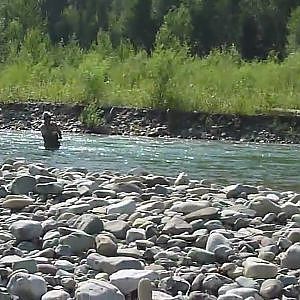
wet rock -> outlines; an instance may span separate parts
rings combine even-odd
[[[251,194],[256,194],[258,193],[258,189],[256,187],[247,185],[238,184],[236,185],[231,185],[224,188],[223,192],[226,193],[226,197],[229,198],[237,198],[242,194],[248,195]]]

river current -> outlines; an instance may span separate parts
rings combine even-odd
[[[3,162],[7,158],[13,158],[24,159],[29,162],[41,162],[51,166],[62,168],[69,167],[85,167],[92,171],[101,171],[107,169],[122,172],[126,172],[135,167],[141,167],[147,171],[161,175],[175,176],[182,172],[186,172],[191,179],[208,179],[216,183],[223,184],[245,183],[247,184],[262,185],[280,190],[292,190],[300,192],[300,145],[256,144],[219,142],[214,141],[172,139],[157,139],[137,137],[106,136],[64,133],[61,150],[55,151],[47,151],[43,149],[43,142],[39,132],[21,131],[7,131],[0,131],[0,161]]]

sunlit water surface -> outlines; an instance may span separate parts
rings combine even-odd
[[[55,167],[85,167],[92,171],[101,171],[105,169],[126,172],[135,167],[139,167],[156,174],[174,176],[184,171],[193,179],[209,179],[217,183],[224,184],[235,183],[260,184],[280,190],[295,190],[300,192],[300,145],[272,145],[237,143],[230,143],[211,141],[202,141],[174,139],[156,139],[136,137],[104,136],[77,134],[64,134],[61,150],[55,151],[44,151],[41,135],[37,132],[0,131],[0,162],[8,158],[24,158],[29,162],[42,162]]]

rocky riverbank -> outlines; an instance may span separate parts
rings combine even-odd
[[[80,115],[85,107],[78,105],[55,104],[43,103],[13,103],[11,104],[2,104],[0,114],[0,129],[33,130],[37,130],[41,124],[41,116],[44,110],[48,110],[52,112],[64,131],[71,132],[81,132],[102,134],[123,135],[133,135],[155,137],[174,137],[215,140],[272,143],[300,143],[300,117],[297,113],[280,111],[276,111],[273,115],[246,116],[209,114],[198,112],[186,112],[166,111],[143,109],[108,107],[99,110],[97,116],[98,119],[102,120],[102,124],[97,127],[89,127],[80,122]]]
[[[175,178],[158,176],[136,169],[125,175],[108,171],[90,172],[84,168],[60,170],[40,164],[31,164],[23,161],[10,159],[0,164],[0,211],[0,240],[0,299],[42,300],[63,299],[88,300],[115,300],[136,299],[139,293],[139,300],[197,299],[220,300],[300,299],[300,195],[293,192],[279,192],[260,186],[237,185],[231,186],[219,186],[204,180],[192,180],[184,173]]]

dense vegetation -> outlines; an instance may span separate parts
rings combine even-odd
[[[276,107],[291,108],[300,108],[300,85],[299,81],[300,67],[300,54],[298,50],[300,43],[300,0],[115,0],[1,0],[0,5],[0,100],[5,101],[42,100],[79,102],[91,104],[89,114],[91,118],[94,107],[105,105],[117,105],[170,108],[253,114]]]

